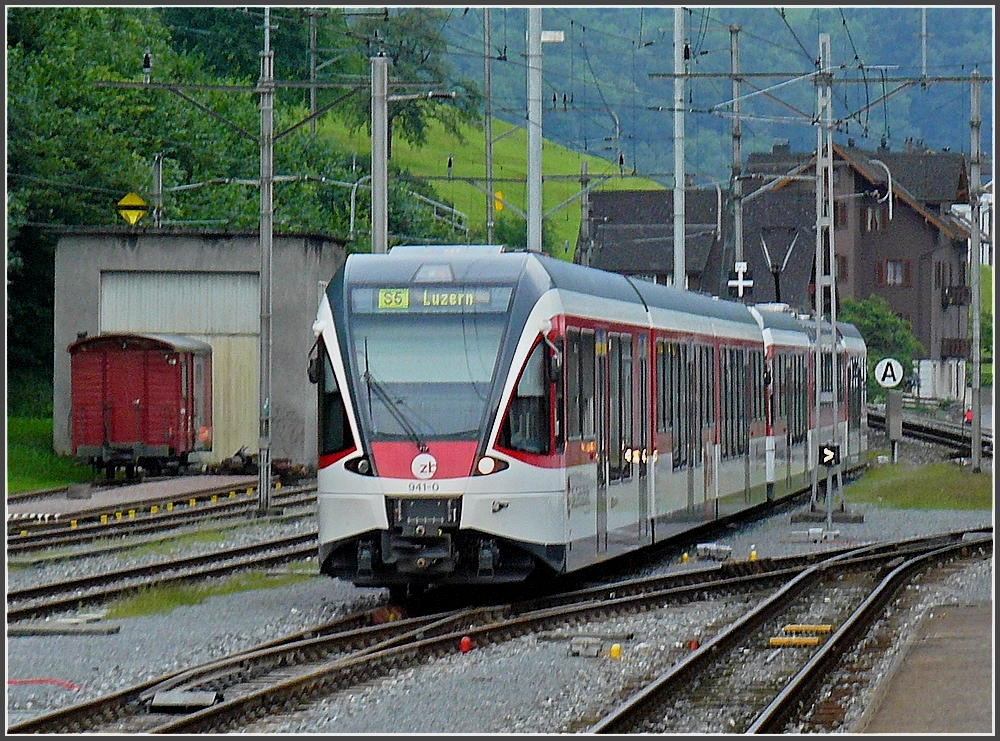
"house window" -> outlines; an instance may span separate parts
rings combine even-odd
[[[901,286],[908,287],[912,286],[912,262],[909,260],[881,260],[877,263],[876,274],[876,281],[878,285],[897,286]]]
[[[834,224],[835,228],[846,228],[848,225],[848,209],[845,203],[838,201],[834,201]]]
[[[837,277],[838,282],[846,281],[848,278],[848,261],[846,255],[836,255]]]
[[[885,227],[886,215],[883,205],[877,204],[865,206],[864,219],[864,230],[868,232],[880,231]]]

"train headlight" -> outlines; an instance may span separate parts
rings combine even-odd
[[[344,464],[346,469],[358,474],[366,476],[371,476],[373,472],[372,466],[370,460],[366,457],[360,457],[348,461]]]
[[[488,456],[483,456],[477,461],[475,475],[489,475],[504,470],[508,467],[508,463],[504,461]]]

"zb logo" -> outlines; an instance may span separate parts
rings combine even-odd
[[[421,453],[414,458],[411,464],[411,471],[416,478],[421,479],[429,479],[433,477],[436,472],[437,466],[437,462],[435,458],[428,453]]]

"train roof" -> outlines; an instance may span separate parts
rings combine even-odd
[[[66,350],[72,354],[83,348],[94,348],[110,346],[133,346],[138,349],[159,350],[170,352],[188,352],[196,354],[211,354],[212,348],[210,344],[184,335],[172,334],[127,333],[107,333],[78,339],[69,345]]]
[[[391,248],[388,255],[396,259],[380,261],[378,270],[371,273],[371,280],[381,282],[388,280],[411,281],[423,265],[434,265],[436,260],[450,265],[451,273],[455,281],[514,282],[527,270],[534,272],[528,265],[532,262],[544,271],[551,286],[555,288],[613,300],[711,317],[752,325],[754,320],[744,305],[704,294],[700,294],[571,263],[538,253],[508,250],[501,245],[402,245]],[[364,273],[367,261],[378,256],[356,254],[349,257]]]

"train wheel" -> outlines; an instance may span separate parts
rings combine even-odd
[[[115,477],[116,469],[115,465],[111,463],[107,463],[104,468],[105,472],[105,476],[108,481],[113,480]]]
[[[131,481],[136,479],[136,468],[134,464],[127,464],[125,468],[126,480]]]

